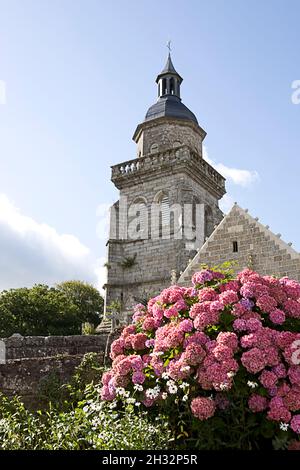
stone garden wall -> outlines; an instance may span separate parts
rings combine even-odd
[[[67,355],[71,356],[82,355],[89,352],[104,352],[107,338],[107,335],[85,335],[63,336],[50,336],[46,337],[40,336],[32,336],[24,337],[17,335],[11,336],[13,337],[1,339],[4,341],[6,348],[6,359],[11,360],[29,358],[40,358],[51,357],[61,355]]]
[[[108,334],[103,334],[87,336],[79,336],[23,337],[18,335],[3,339],[6,349],[6,360],[5,364],[0,364],[0,392],[10,396],[15,394],[21,396],[24,402],[28,405],[33,407],[39,403],[39,393],[42,383],[54,374],[59,383],[67,383],[74,371],[75,367],[79,365],[85,353],[94,352],[98,354],[99,364],[103,364],[106,346],[109,339]]]

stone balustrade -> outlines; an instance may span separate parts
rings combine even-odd
[[[181,163],[190,162],[197,166],[202,174],[206,176],[210,180],[215,183],[221,188],[225,190],[225,178],[221,175],[208,163],[195,152],[187,146],[183,146],[170,150],[156,153],[137,158],[120,163],[111,167],[112,171],[112,180],[115,184],[122,180],[126,179],[138,174],[138,172],[143,172],[159,170],[163,167]]]

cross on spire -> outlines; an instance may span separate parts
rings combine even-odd
[[[170,54],[171,50],[171,40],[168,40],[167,45],[167,47],[169,51]]]

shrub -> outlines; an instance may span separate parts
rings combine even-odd
[[[144,449],[163,449],[167,447],[170,436],[166,422],[159,417],[153,424],[145,412],[135,414],[128,411],[118,412],[109,405],[100,401],[98,393],[93,386],[87,389],[85,399],[79,403],[73,410],[66,412],[60,412],[54,409],[44,412],[32,413],[27,410],[18,398],[6,398],[0,394],[0,450],[121,450]]]
[[[162,412],[167,414],[177,441],[177,446],[212,449],[225,448],[235,448],[246,449],[271,447],[286,448],[291,440],[298,445],[300,432],[300,370],[298,354],[300,350],[300,283],[286,278],[278,279],[274,277],[260,275],[248,269],[244,270],[234,279],[230,271],[222,272],[211,269],[204,269],[194,274],[192,281],[193,286],[188,288],[173,286],[162,291],[160,295],[150,300],[146,308],[142,305],[136,306],[132,324],[124,328],[120,337],[111,346],[112,369],[103,375],[102,399],[122,408],[142,407],[157,415]]]
[[[88,283],[76,280],[69,281],[65,281],[57,284],[56,288],[66,296],[72,303],[78,307],[80,319],[82,323],[86,322],[90,323],[94,325],[98,325],[102,318],[103,312],[104,300],[99,291],[95,287]],[[87,334],[93,334],[92,332]]]
[[[96,387],[99,382],[102,375],[105,370],[100,360],[98,353],[92,352],[84,355],[80,364],[76,367],[72,376],[68,384],[63,385],[63,390],[67,392],[68,396],[66,405],[75,404],[84,399],[86,393],[86,389],[92,386]]]
[[[30,288],[20,288],[7,290],[0,292],[0,338],[10,336],[14,333],[18,333],[24,336],[33,335],[68,335],[81,334],[82,322],[100,323],[103,309],[103,299],[97,289],[90,285],[79,281],[70,281],[59,284],[56,288],[43,285],[36,285]]]
[[[80,334],[81,330],[81,321],[80,312],[77,306],[69,300],[64,293],[54,288],[43,285],[36,285],[31,288],[19,288],[0,292],[0,316],[1,320],[0,331],[0,337],[8,337],[14,333],[18,333],[24,336],[33,335],[65,335]]]
[[[94,352],[91,352],[84,355],[79,365],[75,369],[68,383],[63,383],[58,371],[53,370],[45,377],[40,380],[37,396],[36,410],[38,406],[44,408],[42,409],[55,407],[56,410],[66,411],[75,408],[79,402],[85,399],[86,389],[92,386],[97,386],[105,369],[102,365],[102,361],[99,354]]]
[[[55,403],[57,407],[62,403],[66,397],[66,394],[63,389],[64,388],[63,384],[59,374],[56,370],[52,370],[48,375],[42,378],[39,382],[37,393],[37,400],[38,406],[46,407],[50,404]]]

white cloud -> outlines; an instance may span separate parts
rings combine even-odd
[[[230,195],[226,194],[222,197],[222,198],[219,203],[220,208],[225,214],[229,212],[229,211],[232,207],[234,205],[234,201],[232,197]]]
[[[107,260],[103,257],[98,259],[96,264],[95,271],[97,282],[96,280],[95,286],[103,295],[104,293],[103,286],[107,281],[107,269],[104,265],[104,264]]]
[[[207,152],[207,148],[203,145],[203,156],[205,160],[209,163],[221,174],[227,179],[233,183],[237,185],[245,187],[249,186],[259,180],[259,176],[257,172],[249,170],[232,168],[228,167],[221,163],[216,163],[210,159]]]
[[[102,287],[105,281],[105,268],[100,267],[104,261],[95,259],[88,248],[79,241],[75,236],[68,234],[60,234],[52,227],[44,223],[40,223],[29,217],[22,214],[18,208],[13,204],[5,194],[0,194],[0,290],[16,287],[30,286],[36,283],[45,283],[51,285],[64,280],[73,279],[79,279],[93,283],[97,288]]]

